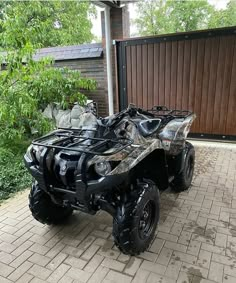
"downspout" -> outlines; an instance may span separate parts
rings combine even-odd
[[[107,6],[106,5],[104,15],[105,13],[105,34],[106,40],[105,38],[106,44],[106,56],[107,74],[108,94],[108,99],[109,115],[113,115],[114,114],[113,95],[113,86],[112,69],[111,46],[112,48],[111,40],[111,36],[110,17],[110,7]]]

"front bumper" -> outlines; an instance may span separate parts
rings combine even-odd
[[[128,176],[128,172],[116,175],[108,175],[95,180],[88,180],[85,182],[82,174],[77,174],[75,177],[75,187],[71,188],[60,187],[52,185],[46,173],[41,166],[37,165],[25,154],[24,160],[26,167],[30,173],[35,179],[38,183],[40,188],[41,188],[48,193],[63,193],[63,200],[67,200],[67,203],[83,211],[91,213],[91,201],[92,195],[101,194],[106,192],[120,185],[126,181]]]

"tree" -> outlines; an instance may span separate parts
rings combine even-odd
[[[183,32],[196,30],[201,29],[203,29],[207,27],[208,18],[212,11],[212,6],[206,1],[208,0],[192,1],[184,0],[177,0],[173,1],[168,1],[167,4],[169,10],[170,16],[169,18],[173,29],[173,32]]]
[[[213,28],[229,26],[235,26],[236,24],[236,1],[232,0],[227,3],[226,9],[214,10],[209,20],[208,26],[209,28]]]
[[[236,2],[231,0],[227,5],[226,9],[217,10],[205,0],[196,1],[180,0],[144,0],[136,4],[137,10],[137,17],[134,22],[136,24],[139,35],[152,35],[170,33],[190,31],[208,28],[212,28],[235,25],[236,23]]]
[[[87,78],[82,78],[79,71],[68,70],[64,68],[55,70],[52,66],[52,60],[49,58],[38,61],[33,61],[33,55],[38,47],[45,43],[48,38],[47,32],[48,28],[47,16],[50,12],[47,5],[43,6],[40,1],[33,1],[31,5],[32,11],[26,10],[21,10],[23,6],[18,7],[18,3],[10,5],[6,9],[7,13],[3,13],[0,22],[2,29],[1,40],[4,46],[5,52],[0,59],[0,66],[4,64],[5,68],[0,73],[0,144],[25,138],[30,137],[32,128],[36,129],[40,134],[48,131],[51,127],[50,123],[42,116],[42,111],[48,102],[59,102],[63,108],[68,108],[71,103],[78,102],[83,103],[86,98],[81,92],[84,89],[94,89],[96,85],[95,81]],[[25,2],[23,4],[28,7]]]
[[[65,45],[80,44],[86,42],[90,42],[93,38],[91,31],[92,24],[91,20],[91,16],[95,14],[95,10],[88,1],[42,1],[38,0],[30,1],[21,1],[14,0],[10,1],[0,1],[0,19],[10,17],[13,21],[17,20],[17,25],[14,25],[16,29],[15,31],[15,35],[19,34],[14,43],[13,48],[17,47],[17,42],[22,33],[26,30],[33,32],[28,34],[27,40],[34,42],[34,46],[43,47]],[[0,33],[4,32],[3,23],[0,23]],[[3,48],[7,47],[5,42],[1,41],[0,44]]]
[[[163,33],[168,33],[173,31],[173,28],[169,19],[169,10],[165,0],[145,0],[137,3],[137,17],[134,21],[134,24],[136,24],[138,30],[138,34],[141,35],[155,35]]]

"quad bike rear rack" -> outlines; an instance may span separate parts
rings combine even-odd
[[[112,139],[100,138],[88,137],[81,134],[89,131],[96,132],[98,130],[90,129],[73,129],[59,128],[51,133],[40,138],[36,139],[32,142],[33,145],[38,146],[54,149],[70,151],[103,156],[109,156],[117,153],[121,151],[125,148],[131,145],[134,142],[130,139],[126,138]],[[49,140],[55,138],[57,139],[54,142],[46,144]],[[63,144],[69,142],[69,144],[63,145]]]
[[[193,112],[185,110],[176,110],[178,109],[171,110],[169,109],[165,106],[155,106],[148,110],[146,110],[154,115],[154,117],[161,118],[173,119],[177,118],[182,119],[180,118],[184,119],[193,114]]]

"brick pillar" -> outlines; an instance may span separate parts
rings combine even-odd
[[[110,12],[111,34],[111,40],[129,38],[130,34],[129,11],[127,6],[125,6],[121,8],[111,8]],[[112,53],[113,77],[114,99],[114,111],[117,112],[118,110],[118,94],[116,72],[116,67],[115,48],[116,47],[112,48]],[[105,25],[104,12],[101,12],[102,35],[102,42],[104,53],[104,67],[105,79],[105,83],[107,83],[106,76],[107,72],[106,65],[106,56],[105,35]],[[108,106],[107,107],[107,114],[108,112]],[[107,84],[106,86],[106,91],[107,89]],[[108,105],[108,101],[107,100],[107,105]],[[107,96],[107,91],[106,94]]]

